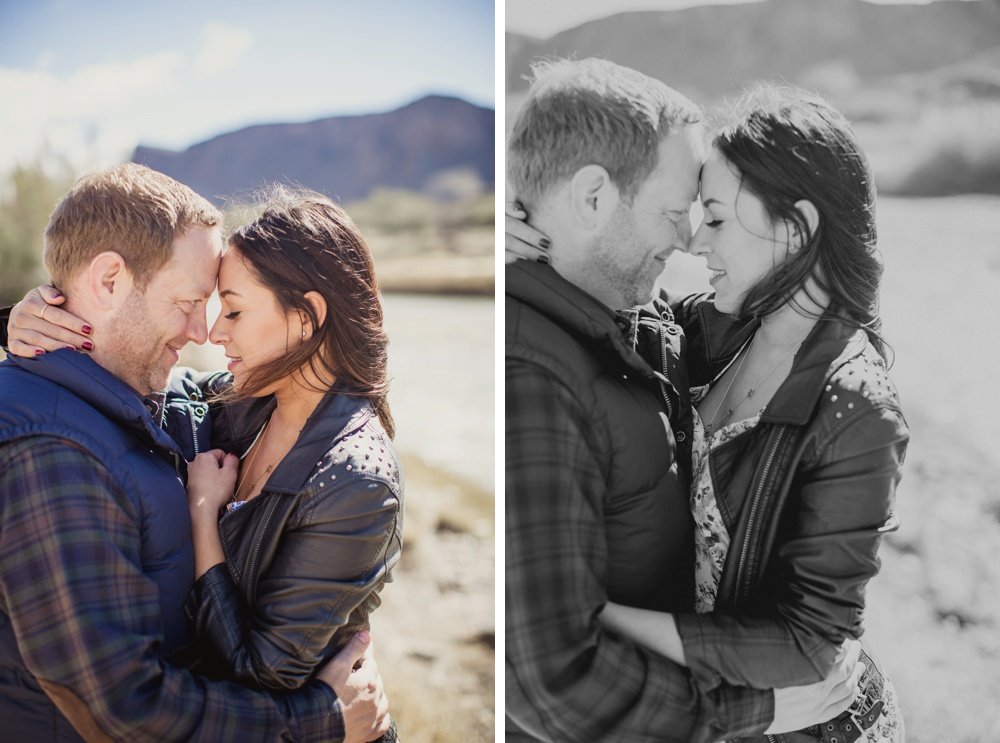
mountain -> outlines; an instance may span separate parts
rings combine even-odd
[[[431,189],[442,176],[456,171],[474,175],[485,189],[492,189],[494,181],[494,111],[453,97],[429,96],[387,113],[326,118],[306,123],[262,124],[219,135],[178,152],[138,145],[131,160],[170,175],[219,204],[230,196],[242,197],[268,183],[277,181],[297,183],[345,202],[366,197],[378,186],[419,191]]]
[[[998,72],[996,51],[1000,45],[1000,0],[957,1],[945,0],[924,5],[883,5],[854,0],[767,0],[755,3],[704,6],[678,10],[622,13],[580,25],[544,40],[507,33],[506,87],[509,94],[524,92],[531,59],[546,56],[581,58],[593,56],[607,58],[660,79],[695,99],[703,102],[739,92],[747,81],[774,79],[821,89],[850,87],[960,64],[975,55],[993,63],[992,72]]]

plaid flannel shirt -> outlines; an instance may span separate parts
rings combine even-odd
[[[39,436],[19,439],[0,446],[0,607],[8,616],[26,667],[36,678],[66,687],[84,701],[102,731],[116,739],[135,741],[189,740],[204,741],[342,740],[343,730],[338,704],[330,687],[318,682],[297,693],[271,695],[228,682],[212,682],[167,664],[157,652],[160,638],[159,601],[156,585],[142,573],[142,546],[135,514],[128,498],[103,465],[68,441]]]

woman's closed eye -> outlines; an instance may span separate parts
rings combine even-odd
[[[228,320],[235,320],[241,313],[241,311],[233,311],[224,315],[224,318]]]
[[[705,226],[709,228],[716,229],[722,224],[723,220],[719,219],[713,220],[706,220],[704,223]]]

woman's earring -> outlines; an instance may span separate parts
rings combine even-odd
[[[300,336],[300,340],[304,342],[305,338],[305,331],[304,326],[301,330]]]

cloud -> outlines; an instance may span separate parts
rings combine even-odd
[[[119,150],[133,145],[143,117],[147,117],[153,104],[177,92],[183,60],[180,52],[164,52],[121,63],[110,63],[88,66],[64,77],[40,68],[32,70],[0,67],[0,99],[19,102],[16,106],[6,106],[0,141],[0,170],[36,158],[44,144],[78,162],[96,157],[102,159],[121,156]],[[115,152],[104,151],[112,142],[118,142]]]
[[[201,44],[193,63],[193,73],[196,79],[202,80],[236,67],[243,56],[254,44],[254,37],[249,31],[215,22],[204,25],[202,30]]]

